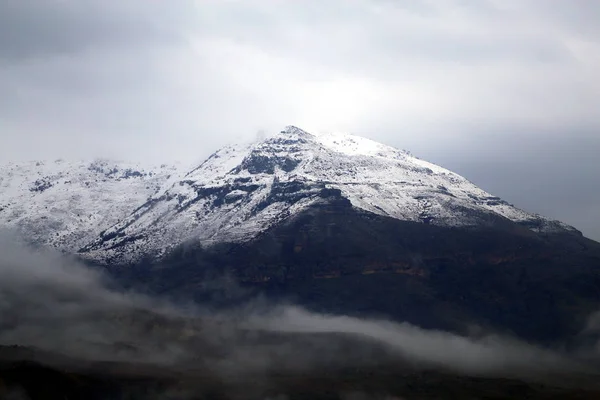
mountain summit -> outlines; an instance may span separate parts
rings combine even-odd
[[[364,138],[347,134],[330,134],[314,135],[291,125],[279,133],[258,143],[240,146],[228,146],[217,151],[196,168],[188,172],[164,191],[156,193],[128,216],[102,232],[96,240],[81,249],[85,257],[105,262],[131,263],[143,256],[162,257],[174,247],[186,241],[194,241],[206,245],[222,242],[239,242],[253,239],[273,226],[293,218],[313,206],[334,201],[348,204],[353,208],[403,221],[409,221],[448,227],[476,227],[502,225],[511,222],[536,232],[577,232],[574,228],[553,220],[525,212],[482,190],[458,174],[412,156],[408,153]]]
[[[0,225],[14,228],[30,241],[80,255],[92,263],[103,265],[125,284],[140,285],[157,294],[174,295],[203,302],[236,302],[249,293],[262,293],[271,298],[288,300],[316,311],[354,315],[379,315],[429,328],[467,332],[474,326],[504,330],[526,339],[549,342],[578,334],[600,302],[600,244],[587,239],[571,226],[538,215],[527,213],[484,191],[457,174],[386,145],[348,134],[311,134],[295,127],[288,127],[276,135],[256,143],[224,147],[190,170],[165,166],[148,168],[104,161],[35,163],[0,166]],[[225,276],[237,282],[244,290],[228,289],[213,278]]]

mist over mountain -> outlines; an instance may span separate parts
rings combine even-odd
[[[0,383],[0,396],[8,398],[23,390],[32,398],[46,398],[54,393],[70,393],[71,398],[82,398],[91,390],[97,395],[115,391],[132,396],[165,396],[169,393],[178,393],[176,398],[193,398],[211,389],[235,398],[236,391],[245,391],[244,398],[258,398],[274,391],[291,395],[301,395],[292,379],[299,379],[309,386],[313,375],[322,372],[334,379],[330,384],[343,397],[345,392],[371,391],[362,380],[371,373],[391,379],[399,373],[415,386],[424,374],[450,390],[454,390],[457,378],[464,390],[486,391],[499,378],[513,380],[523,393],[546,393],[535,385],[548,385],[554,380],[553,392],[594,391],[595,357],[589,343],[567,353],[562,349],[545,349],[496,334],[460,336],[380,319],[361,319],[340,315],[316,314],[295,306],[271,303],[258,299],[240,308],[219,311],[198,304],[176,305],[162,299],[116,289],[108,277],[60,254],[28,248],[9,236],[0,237],[0,272],[3,278],[0,284]],[[394,386],[383,380],[375,393],[410,393],[412,389],[396,379]],[[344,388],[334,376],[343,375],[355,370],[355,384]],[[78,385],[60,383],[63,378],[53,370],[66,371],[80,381]],[[41,393],[29,384],[32,378],[46,380]],[[132,380],[132,376],[147,387],[144,393]],[[469,379],[480,379],[479,387],[469,383]],[[26,359],[29,364],[13,364]]]
[[[532,384],[559,375],[571,382],[595,373],[599,332],[597,318],[600,301],[600,244],[584,237],[575,227],[521,209],[481,189],[462,176],[392,147],[349,134],[312,134],[292,126],[251,143],[223,147],[195,167],[161,165],[154,167],[102,160],[88,162],[50,161],[0,166],[0,223],[12,238],[2,237],[0,347],[0,357],[12,372],[11,360],[27,360],[54,368],[65,368],[94,377],[106,362],[120,387],[124,371],[135,370],[157,382],[173,374],[186,381],[200,375],[227,388],[249,385],[235,376],[257,377],[271,388],[274,373],[306,378],[319,371],[384,370],[403,374],[442,373],[443,386],[453,376],[516,379]]]

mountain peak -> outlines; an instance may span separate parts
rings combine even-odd
[[[122,262],[133,261],[142,254],[164,255],[172,247],[190,239],[204,244],[248,241],[287,220],[291,220],[305,211],[325,202],[399,220],[449,227],[486,226],[513,224],[538,232],[575,231],[571,227],[521,210],[479,188],[461,176],[441,167],[416,158],[405,152],[369,139],[344,133],[311,134],[295,126],[288,126],[279,134],[249,146],[228,146],[216,152],[199,166],[139,207],[129,216],[103,232],[99,239],[83,248],[84,254],[95,259],[118,259]]]
[[[288,125],[280,132],[281,134],[290,135],[312,135],[305,131],[293,125]]]
[[[412,157],[409,153],[369,139],[344,133],[311,134],[295,126],[288,126],[280,133],[258,143],[227,146],[215,152],[196,168],[186,171],[165,167],[144,169],[131,165],[100,161],[89,163],[60,162],[0,166],[0,223],[8,227],[18,226],[32,238],[63,250],[82,248],[87,257],[106,260],[112,256],[134,260],[144,254],[163,255],[171,247],[190,239],[204,243],[249,240],[275,226],[325,202],[399,220],[449,227],[487,226],[499,223],[513,223],[536,232],[576,231],[562,223],[523,211],[477,187],[461,176],[434,164]]]

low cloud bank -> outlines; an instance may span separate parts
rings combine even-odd
[[[574,368],[575,364],[568,361],[564,356],[518,341],[491,335],[477,339],[460,336],[441,331],[426,330],[406,323],[398,323],[382,320],[365,320],[346,316],[324,315],[317,315],[296,307],[288,307],[269,318],[259,318],[257,325],[283,332],[308,333],[343,333],[350,334],[383,344],[399,356],[422,365],[437,366],[466,373],[487,374],[498,372],[522,372],[559,370],[566,367]]]
[[[0,235],[0,345],[17,345],[30,346],[90,360],[116,360],[177,365],[200,365],[234,373],[285,369],[294,370],[328,365],[353,366],[378,360],[397,361],[412,366],[441,368],[469,374],[500,375],[524,373],[572,371],[582,367],[564,355],[498,336],[491,336],[475,339],[438,331],[428,331],[411,325],[379,320],[370,320],[341,316],[316,314],[294,306],[261,306],[235,312],[209,312],[196,306],[183,309],[172,306],[166,302],[131,292],[125,293],[110,289],[110,281],[103,275],[63,256],[27,248],[5,235]],[[590,319],[590,327],[600,326],[600,315]]]

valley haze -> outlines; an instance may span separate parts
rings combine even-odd
[[[547,373],[583,372],[589,369],[568,354],[542,349],[513,339],[491,334],[473,338],[457,336],[440,331],[428,331],[409,325],[374,319],[365,319],[313,313],[291,305],[268,304],[259,299],[238,309],[215,311],[197,304],[175,305],[164,299],[153,298],[130,291],[115,290],[108,277],[60,254],[29,248],[4,231],[0,237],[0,272],[3,278],[0,284],[0,344],[25,346],[58,353],[85,360],[138,362],[175,367],[194,362],[209,365],[222,373],[256,374],[262,370],[314,368],[319,363],[351,363],[372,362],[359,346],[349,351],[337,350],[335,334],[347,334],[358,342],[376,342],[400,359],[430,368],[435,367],[478,376],[525,376]],[[333,334],[331,339],[312,347],[294,347],[292,343],[274,341],[258,346],[249,346],[236,332],[246,328],[256,332]],[[200,352],[178,329],[191,331],[186,334],[205,345],[227,347],[227,352],[217,356]],[[148,331],[143,327],[146,315],[159,320],[164,317],[164,325]],[[138,351],[133,353],[123,352],[119,346],[127,343]],[[173,320],[175,334],[170,333],[169,319]],[[188,322],[181,327],[176,324],[180,318]]]

